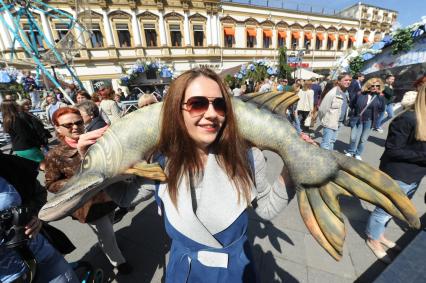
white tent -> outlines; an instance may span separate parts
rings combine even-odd
[[[292,77],[298,79],[303,79],[305,80],[313,78],[322,78],[323,76],[319,74],[313,72],[306,69],[300,68],[293,72],[292,73]]]

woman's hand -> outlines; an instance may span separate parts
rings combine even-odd
[[[83,157],[87,151],[90,146],[95,143],[97,139],[101,137],[107,129],[109,127],[107,126],[104,127],[81,135],[80,134],[77,146],[78,151],[81,157]]]
[[[32,220],[25,226],[25,235],[28,235],[29,238],[33,238],[37,235],[40,230],[42,226],[42,221],[36,217],[34,216]]]

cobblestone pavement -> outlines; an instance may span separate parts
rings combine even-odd
[[[336,261],[324,251],[308,232],[300,216],[296,199],[293,198],[286,209],[271,222],[259,220],[254,214],[250,216],[249,238],[252,244],[255,261],[263,282],[352,282],[356,280],[360,282],[371,282],[386,266],[377,260],[365,244],[364,236],[364,230],[369,213],[374,207],[359,200],[345,198],[341,200],[341,205],[345,218],[347,233],[344,249],[344,255],[340,262]],[[153,202],[148,202],[139,206],[132,212],[125,216],[123,220],[115,225],[116,233],[119,245],[125,256],[135,269],[131,275],[117,277],[113,272],[110,264],[98,247],[96,237],[87,225],[83,225],[69,218],[52,224],[66,232],[77,247],[76,251],[66,257],[68,261],[87,260],[94,265],[103,269],[106,277],[106,282],[162,282],[169,248],[169,242],[163,228],[162,220],[157,214],[157,209]],[[387,132],[380,134],[372,131],[363,159],[373,166],[377,167],[382,153]],[[403,235],[406,228],[403,224],[392,221],[386,232],[388,237],[393,240],[397,240],[400,245],[405,246],[416,232],[409,231]],[[277,175],[281,170],[282,163],[278,156],[270,152],[264,152],[267,159],[269,179]],[[425,213],[426,209],[423,199],[426,189],[426,182],[423,182],[413,200],[421,216]],[[347,147],[350,132],[349,128],[343,127],[336,145],[337,150],[342,151]]]

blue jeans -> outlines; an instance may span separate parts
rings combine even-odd
[[[394,104],[393,103],[389,103],[391,104],[386,105],[385,111],[380,113],[378,119],[377,118],[375,127],[376,129],[381,128],[383,124],[385,124],[388,120],[392,119],[394,115],[393,108]],[[387,114],[386,118],[384,118],[385,113],[387,113]]]
[[[353,155],[361,155],[364,150],[367,140],[371,131],[372,120],[368,120],[363,122],[360,121],[351,128],[350,147],[348,151],[347,152]]]
[[[338,129],[334,130],[330,128],[324,127],[323,130],[323,135],[320,147],[329,150],[334,150],[334,145],[337,139],[338,134],[340,127],[342,123],[340,122],[339,121]]]
[[[374,211],[371,213],[367,223],[366,229],[366,233],[368,237],[374,240],[379,240],[384,233],[386,227],[392,216],[390,215],[380,207],[376,207]],[[411,198],[419,186],[419,182],[414,182],[410,184],[407,184],[401,181],[396,180],[396,181],[404,193],[411,199]]]

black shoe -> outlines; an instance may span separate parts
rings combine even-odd
[[[127,262],[123,263],[117,266],[118,273],[122,275],[126,275],[131,273],[133,271],[133,267]]]

